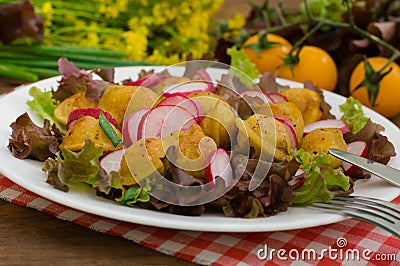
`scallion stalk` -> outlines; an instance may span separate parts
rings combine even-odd
[[[1,65],[8,67],[11,69],[19,69],[22,71],[28,72],[36,75],[40,78],[39,79],[47,78],[60,75],[60,73],[58,70],[48,69],[50,68],[45,68],[29,67],[18,65],[6,63],[3,61],[1,61]]]
[[[145,66],[150,64],[143,62],[125,60],[121,58],[125,55],[121,53],[108,50],[102,50],[87,48],[64,46],[27,45],[26,45],[0,45],[0,63],[3,67],[0,76],[6,78],[15,79],[17,75],[18,80],[31,82],[38,80],[32,74],[37,76],[40,79],[59,75],[58,68],[58,58],[65,57],[73,63],[77,68],[89,70],[93,69],[118,67],[127,66]],[[26,72],[25,76],[22,72]]]
[[[115,147],[117,147],[121,141],[121,139],[117,134],[113,128],[110,123],[104,115],[103,112],[100,112],[99,120],[99,124],[101,128],[102,128],[104,132],[110,140],[114,146]]]
[[[0,51],[17,52],[22,52],[32,54],[41,54],[57,56],[62,55],[78,55],[99,56],[104,57],[123,58],[125,55],[119,52],[108,50],[102,50],[90,48],[71,46],[57,46],[35,45],[0,45]]]
[[[10,79],[15,80],[33,82],[38,81],[39,79],[38,75],[32,73],[20,68],[14,66],[12,67],[5,65],[4,65],[0,63],[0,76],[6,77]]]

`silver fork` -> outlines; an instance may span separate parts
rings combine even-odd
[[[346,197],[337,197],[329,202],[328,203],[316,202],[306,208],[334,213],[346,214],[345,215],[369,222],[386,230],[399,238],[400,238],[400,205],[390,202],[378,199],[360,196],[350,196]]]

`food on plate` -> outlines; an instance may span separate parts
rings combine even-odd
[[[91,116],[83,116],[75,121],[70,127],[64,137],[60,146],[61,149],[63,147],[72,151],[81,151],[85,144],[85,140],[88,139],[95,143],[96,147],[102,147],[105,153],[112,151],[116,149],[121,148],[121,145],[115,147],[112,143],[99,124],[99,120]],[[121,132],[116,128],[112,125],[113,129],[116,131],[117,135],[121,138],[122,136]]]
[[[206,114],[207,115],[211,113],[217,103],[222,100],[222,98],[216,94],[211,92],[195,92],[190,94],[186,97],[188,97],[193,99],[200,104],[203,110],[204,114]]]
[[[163,91],[163,89],[168,87],[171,85],[173,85],[192,81],[188,78],[184,77],[168,77],[160,82],[154,87],[154,91],[158,94],[161,94]]]
[[[184,77],[174,76],[166,70],[159,74],[143,70],[136,79],[119,81],[107,80],[93,80],[90,72],[77,69],[66,60],[59,60],[63,77],[58,89],[44,92],[35,87],[30,107],[45,119],[42,127],[33,123],[27,113],[23,114],[11,124],[12,132],[8,147],[16,158],[44,161],[43,169],[47,176],[47,182],[57,189],[64,191],[87,186],[97,195],[131,207],[140,207],[186,215],[200,215],[212,207],[227,216],[251,218],[273,215],[286,211],[292,205],[308,203],[315,200],[328,201],[338,195],[352,194],[355,179],[369,178],[367,173],[343,165],[341,161],[327,154],[327,150],[332,147],[359,153],[368,158],[385,163],[395,154],[394,147],[386,137],[380,133],[385,129],[364,117],[359,102],[351,98],[340,106],[344,116],[333,119],[320,88],[291,88],[280,86],[275,79],[265,82],[265,76],[261,77],[259,83],[249,86],[232,74],[223,73],[217,82],[211,80],[207,68],[193,69],[193,65],[187,64]],[[74,103],[74,108],[66,107],[68,102],[74,102],[82,96],[82,102]],[[254,189],[249,189],[256,179],[259,185]],[[67,126],[64,131],[58,128],[59,124]],[[63,109],[63,116],[53,115]],[[170,90],[171,86],[179,88]],[[88,101],[94,105],[87,106]]]
[[[67,125],[69,115],[72,111],[85,108],[93,108],[97,106],[97,101],[89,99],[85,96],[86,92],[85,91],[81,91],[76,93],[72,96],[64,100],[58,105],[57,106],[54,112],[54,115],[58,121],[65,125]]]
[[[230,149],[231,144],[232,140],[236,134],[236,127],[235,116],[233,112],[231,107],[224,101],[219,100],[214,107],[200,123],[206,135],[212,138],[216,142],[217,146],[226,149]]]
[[[187,132],[180,131],[178,138],[178,147],[176,155],[176,160],[173,162],[181,169],[197,178],[205,178],[205,168],[209,165],[207,161],[211,155],[212,152],[216,151],[217,145],[213,138],[207,137],[205,133],[202,128],[198,124],[194,124],[189,128]]]
[[[300,142],[303,134],[304,128],[304,121],[303,116],[300,110],[296,104],[292,102],[286,101],[281,102],[273,103],[267,106],[263,105],[257,106],[254,109],[255,113],[262,114],[267,114],[271,111],[274,116],[280,116],[286,118],[293,126],[296,132],[297,137]]]
[[[245,137],[248,135],[250,140],[250,146],[254,149],[254,153],[249,155],[254,158],[259,158],[265,151],[269,156],[273,156],[277,161],[290,161],[292,157],[290,152],[293,149],[297,148],[297,139],[296,134],[292,127],[290,129],[286,124],[286,122],[273,116],[254,114],[242,123],[246,126],[239,126],[240,134]],[[244,140],[238,139],[239,144]],[[240,121],[238,125],[242,124]],[[238,136],[239,139],[242,136]]]
[[[99,108],[83,108],[81,109],[77,109],[69,113],[68,117],[68,121],[66,125],[66,129],[68,130],[79,118],[87,116],[91,116],[99,120],[101,112],[105,116],[108,121],[116,127],[117,123],[113,116],[107,112]]]
[[[117,128],[120,129],[122,128],[122,124],[126,113],[129,114],[137,110],[144,108],[149,108],[156,98],[156,94],[144,87],[134,86],[130,86],[112,85],[107,88],[103,93],[98,102],[97,107],[109,113],[114,117],[117,122]],[[141,100],[137,102],[136,100],[134,104],[130,104],[131,98],[134,100],[140,98]],[[127,110],[128,105],[131,107]],[[132,108],[134,106],[137,108]]]
[[[304,125],[306,125],[316,121],[320,120],[322,116],[322,113],[320,109],[321,103],[321,99],[319,94],[314,91],[310,90],[306,90],[299,88],[295,88],[290,90],[286,90],[282,92],[282,95],[286,97],[289,102],[292,102],[297,105],[303,115]]]
[[[338,129],[344,134],[350,131],[349,127],[347,125],[343,120],[339,119],[322,119],[324,120],[319,120],[315,122],[309,124],[304,127],[303,131],[303,135],[306,135],[314,130],[322,128],[336,128]]]
[[[341,150],[346,151],[346,143],[340,130],[336,128],[320,128],[312,131],[306,135],[303,139],[301,146],[304,150],[310,153],[315,154],[322,152],[328,153],[328,148],[335,148]],[[330,159],[330,165],[334,168],[338,168],[341,164],[341,160],[329,155]]]
[[[157,138],[144,138],[146,139],[141,139],[137,142],[133,144],[125,150],[124,156],[129,158],[129,160],[125,160],[129,171],[124,170],[126,175],[129,175],[126,182],[130,182],[131,185],[140,181],[140,180],[153,175],[156,173],[164,174],[165,170],[164,164],[162,160],[165,156],[165,151],[161,139]],[[131,174],[133,178],[129,177]]]

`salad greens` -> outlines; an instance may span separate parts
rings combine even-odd
[[[351,187],[351,179],[343,173],[342,169],[333,169],[329,166],[330,162],[329,156],[323,152],[316,154],[311,154],[301,149],[297,150],[294,150],[294,157],[300,164],[300,168],[306,170],[304,183],[300,188],[295,191],[296,197],[293,203],[304,203],[316,200],[320,200],[326,203],[334,197],[336,191],[344,192],[348,194],[353,191],[349,191]]]
[[[112,188],[118,189],[122,189],[122,181],[120,177],[112,173],[110,174],[105,173],[101,168],[99,164],[99,159],[103,154],[103,149],[95,146],[95,144],[89,140],[87,140],[82,150],[78,152],[73,152],[65,148],[61,148],[61,152],[57,153],[57,158],[55,159],[50,158],[45,161],[43,169],[48,174],[48,178],[47,182],[64,191],[69,189],[70,186],[75,187],[80,187],[85,186],[85,184],[97,189],[102,192],[108,194]]]
[[[32,159],[40,161],[44,161],[50,157],[54,157],[58,149],[58,145],[57,143],[61,138],[60,132],[54,125],[50,128],[50,120],[45,119],[42,127],[37,126],[31,119],[27,113],[24,113],[15,120],[10,126],[12,130],[11,138],[9,140],[8,149],[10,150],[14,157],[21,159]]]
[[[236,47],[232,47],[227,49],[227,53],[231,58],[231,66],[235,67],[236,69],[234,70],[230,69],[230,73],[236,76],[246,85],[250,87],[252,87],[253,83],[252,79],[259,78],[260,74],[257,68],[254,63],[252,63],[250,59],[245,53],[243,49],[239,49],[239,51]],[[240,71],[236,70],[239,69]]]
[[[343,114],[341,118],[347,125],[351,131],[352,133],[356,133],[362,129],[366,124],[368,120],[368,119],[364,114],[362,108],[362,104],[357,100],[350,96],[351,97],[348,97],[345,103],[339,106],[340,110]]]
[[[26,103],[45,120],[43,127],[36,126],[26,113],[17,118],[15,122],[11,124],[12,132],[8,147],[16,158],[30,158],[44,162],[43,171],[47,173],[47,182],[62,191],[68,191],[71,187],[91,190],[95,189],[97,195],[114,200],[125,206],[132,206],[144,203],[148,206],[173,213],[189,215],[201,215],[209,205],[216,207],[227,216],[251,218],[274,215],[286,211],[288,207],[294,204],[304,204],[314,201],[329,201],[337,195],[347,195],[353,193],[353,181],[358,178],[369,178],[365,172],[356,171],[347,176],[341,168],[333,169],[330,165],[330,156],[324,153],[312,154],[302,149],[292,149],[290,160],[282,161],[275,160],[262,183],[254,191],[249,191],[249,185],[257,166],[262,163],[262,159],[237,152],[229,159],[235,176],[239,176],[239,181],[223,196],[214,202],[193,206],[179,206],[160,201],[150,195],[151,187],[140,187],[136,185],[123,185],[123,173],[113,171],[107,172],[102,167],[99,160],[108,153],[94,142],[87,139],[82,149],[78,152],[74,152],[60,145],[64,134],[60,129],[65,130],[64,126],[59,124],[53,113],[58,103],[79,91],[86,90],[86,96],[98,100],[109,84],[113,84],[114,73],[112,69],[96,71],[103,80],[93,80],[91,73],[78,69],[65,58],[59,60],[59,68],[63,76],[56,91],[42,91],[34,86],[29,93],[34,98]],[[368,158],[386,164],[391,156],[395,155],[393,144],[384,136],[379,133],[384,129],[364,116],[360,102],[350,97],[340,108],[342,118],[352,131],[343,135],[346,144],[358,140],[366,141],[368,148]],[[240,117],[247,117],[253,114],[249,106],[243,106],[243,98],[225,89],[232,88],[239,93],[249,88],[240,79],[232,74],[222,75],[216,90],[217,96],[226,101],[237,113]],[[165,167],[164,175],[170,181],[178,185],[193,186],[204,184],[207,180],[175,166],[168,161],[169,157],[162,157]],[[248,64],[248,59],[241,50],[231,47],[232,65],[241,69],[251,77],[260,77],[253,64]],[[264,93],[278,93],[286,88],[278,85],[273,75],[262,75],[259,85]],[[320,110],[323,109],[322,119],[331,118],[330,107],[325,101],[321,90],[315,87],[309,88],[305,88],[317,91],[321,99]],[[190,202],[195,202],[204,191],[189,195]],[[110,125],[101,113],[100,122]],[[162,193],[176,193],[165,188]],[[303,169],[305,173],[298,175],[298,169]],[[233,151],[239,147],[232,146],[228,152]]]
[[[48,119],[51,123],[55,123],[60,130],[65,133],[65,126],[56,119],[54,115],[54,111],[58,104],[58,101],[54,99],[52,91],[43,91],[36,87],[32,87],[29,91],[29,95],[33,97],[33,100],[27,101],[27,105],[34,111],[43,119]]]
[[[121,204],[124,205],[129,206],[133,206],[138,202],[146,202],[150,201],[150,197],[146,190],[144,188],[140,187],[132,187],[128,189],[123,198],[121,201]]]

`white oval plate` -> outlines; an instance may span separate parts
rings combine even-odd
[[[290,207],[288,211],[271,217],[251,219],[233,218],[226,217],[222,214],[206,213],[199,217],[192,217],[176,215],[145,209],[124,207],[113,201],[96,196],[94,192],[76,191],[72,190],[67,193],[57,190],[47,183],[45,175],[41,170],[42,163],[30,160],[20,160],[13,157],[7,148],[9,137],[11,133],[10,124],[20,115],[25,112],[29,113],[35,122],[35,116],[26,105],[26,101],[30,99],[28,92],[30,87],[35,86],[47,90],[57,87],[57,81],[61,78],[55,77],[25,86],[21,86],[13,92],[0,99],[0,171],[12,181],[28,190],[55,202],[86,212],[113,219],[140,224],[173,229],[216,232],[257,232],[278,231],[313,227],[337,222],[345,220],[345,216],[319,212],[300,207]],[[387,200],[392,200],[400,194],[400,189],[374,176],[368,180],[361,180],[356,182],[354,195],[361,195],[374,197]],[[365,114],[374,121],[386,127],[384,133],[394,144],[397,152],[400,151],[400,142],[395,141],[400,134],[400,129],[384,117],[365,107]],[[157,73],[165,68],[159,67],[125,67],[116,69],[116,80],[122,80],[128,78],[136,79],[140,69],[155,69]],[[339,105],[345,101],[344,97],[325,91],[324,93],[326,100],[332,107],[332,112],[339,117]],[[221,73],[226,73],[225,70],[209,70],[208,71],[214,79],[219,79]],[[278,79],[279,84],[298,87],[303,85],[295,82]],[[396,155],[388,164],[400,169],[400,157]]]

